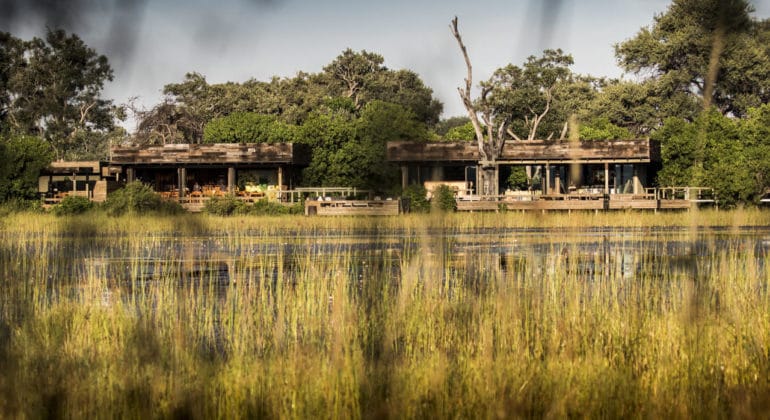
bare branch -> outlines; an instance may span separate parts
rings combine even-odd
[[[483,160],[489,160],[484,145],[484,135],[478,117],[477,112],[473,105],[471,98],[472,80],[472,66],[465,46],[458,29],[458,19],[456,16],[452,19],[450,28],[460,48],[463,55],[467,70],[467,76],[465,79],[465,89],[457,88],[459,92],[472,123],[476,135],[479,152]]]
[[[509,127],[507,130],[506,128],[506,133],[510,135],[511,137],[517,141],[522,141],[520,137],[518,137]]]

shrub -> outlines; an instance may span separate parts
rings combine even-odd
[[[237,213],[245,213],[245,203],[233,195],[229,194],[222,197],[213,197],[206,201],[203,208],[206,213],[218,216],[228,216]]]
[[[508,187],[513,190],[526,190],[529,186],[529,184],[525,168],[524,166],[514,166],[511,168],[511,172],[507,180]]]
[[[77,196],[67,196],[58,204],[53,207],[52,211],[57,216],[81,214],[93,209],[94,205],[87,197]]]
[[[147,213],[154,213],[175,214],[184,211],[180,204],[174,201],[164,200],[151,188],[138,181],[134,181],[125,185],[125,187],[110,194],[104,204],[104,209],[111,215],[120,215],[130,213],[142,214]]]
[[[446,185],[439,185],[433,190],[432,207],[433,210],[443,211],[448,212],[455,211],[457,206],[456,205],[455,193],[453,189]]]
[[[271,202],[267,199],[261,199],[254,203],[254,205],[250,207],[251,214],[260,215],[274,215],[289,214],[289,207],[287,207],[275,202]]]
[[[430,209],[430,204],[427,199],[427,191],[422,185],[412,184],[403,190],[402,197],[409,200],[409,211],[415,213],[427,213]]]

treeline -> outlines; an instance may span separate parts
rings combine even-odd
[[[182,81],[164,86],[164,100],[146,110],[130,104],[118,107],[101,97],[102,86],[113,78],[107,59],[86,46],[76,35],[50,30],[45,38],[22,41],[8,34],[0,35],[0,121],[4,157],[21,149],[13,144],[38,141],[39,156],[73,159],[104,158],[108,143],[127,142],[142,144],[229,142],[301,142],[312,146],[312,162],[302,175],[304,185],[347,185],[389,192],[398,185],[397,170],[385,161],[385,142],[393,140],[473,140],[476,134],[467,117],[440,119],[443,105],[433,97],[433,92],[412,70],[387,68],[383,57],[373,52],[345,50],[318,73],[300,73],[292,77],[210,84],[202,74],[190,73]],[[496,70],[490,79],[481,82],[477,106],[493,111],[488,114],[505,121],[507,139],[563,138],[578,136],[586,141],[649,136],[661,142],[664,162],[657,183],[663,186],[695,185],[713,187],[726,205],[755,200],[770,184],[767,128],[770,93],[770,20],[755,20],[749,1],[674,0],[665,13],[654,17],[651,25],[640,30],[634,37],[614,46],[619,65],[636,80],[611,80],[573,73],[573,57],[560,50],[547,50],[519,65],[508,64]],[[0,199],[19,195],[24,188],[10,184],[32,165],[0,172]],[[116,125],[128,113],[133,113],[138,128],[130,137]]]

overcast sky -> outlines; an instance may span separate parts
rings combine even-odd
[[[109,58],[115,71],[115,80],[105,89],[105,95],[119,104],[138,96],[139,103],[149,107],[159,102],[164,84],[181,81],[187,72],[200,72],[212,83],[250,79],[267,80],[273,76],[291,77],[299,71],[318,72],[346,48],[376,52],[384,57],[386,66],[393,69],[407,68],[417,72],[444,105],[444,117],[465,114],[455,88],[463,83],[465,69],[461,54],[449,30],[450,20],[456,15],[474,67],[474,84],[489,77],[494,70],[509,63],[520,65],[530,55],[539,55],[544,48],[561,48],[575,58],[574,72],[597,76],[622,77],[614,57],[613,45],[634,36],[642,27],[652,25],[654,15],[666,11],[670,0],[392,0],[375,2],[360,0],[186,0],[0,0],[0,29],[25,39],[43,33],[45,26],[62,27],[79,35],[90,46]],[[757,18],[770,18],[770,0],[754,0]]]

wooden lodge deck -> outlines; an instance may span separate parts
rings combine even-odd
[[[371,216],[391,216],[400,214],[400,200],[328,200],[321,201],[309,200],[305,202],[305,215],[340,216],[348,215]]]
[[[577,211],[624,210],[630,209],[639,210],[687,210],[700,204],[715,204],[712,190],[705,188],[694,188],[682,187],[678,188],[650,189],[642,194],[611,194],[583,193],[515,196],[470,197],[470,199],[457,200],[457,210],[470,212],[479,211],[499,211],[504,209],[514,211]]]

